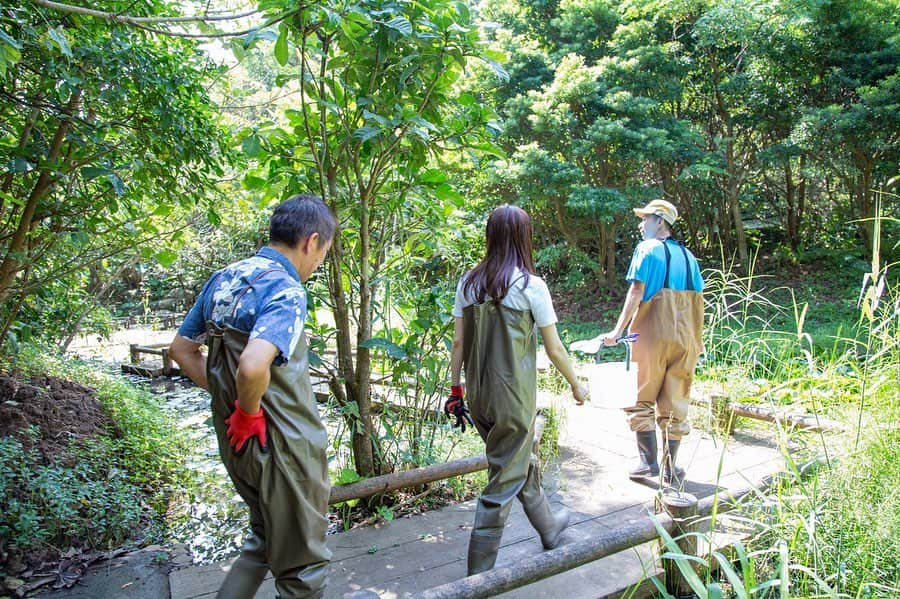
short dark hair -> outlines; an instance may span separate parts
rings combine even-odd
[[[303,194],[298,194],[286,200],[276,207],[270,221],[269,234],[271,243],[281,243],[293,248],[301,241],[307,238],[314,233],[318,233],[320,238],[319,244],[332,240],[337,230],[337,221],[332,211],[319,196]]]

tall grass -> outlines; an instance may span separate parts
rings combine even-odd
[[[803,330],[811,308],[792,299],[791,305],[779,306],[757,290],[753,275],[742,277],[719,271],[707,279],[707,347],[709,358],[702,375],[727,390],[750,390],[757,399],[774,404],[792,404],[845,421],[849,433],[841,436],[805,438],[807,444],[827,456],[826,466],[808,478],[803,478],[785,449],[791,472],[773,487],[748,499],[741,511],[755,532],[744,541],[733,546],[733,556],[715,551],[705,558],[681,555],[673,538],[661,531],[667,552],[662,558],[675,560],[698,597],[900,597],[900,414],[900,292],[879,260],[879,248],[876,241],[870,272],[865,276],[859,296],[859,322],[846,328],[852,334],[835,336],[829,345],[815,348],[812,335]],[[778,330],[774,324],[786,314],[793,317],[793,330]],[[660,582],[654,581],[662,596],[668,596]],[[876,240],[881,220],[876,219]]]

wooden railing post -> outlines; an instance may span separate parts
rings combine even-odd
[[[677,492],[664,494],[661,501],[663,509],[670,515],[674,523],[672,535],[676,542],[681,554],[694,557],[697,553],[697,536],[691,533],[696,532],[696,522],[698,511],[698,498],[688,493]],[[666,591],[677,599],[683,598],[694,597],[694,592],[679,568],[676,559],[662,559],[665,576]],[[661,553],[665,554],[669,550],[661,539]],[[688,567],[694,568],[692,560],[687,562]]]
[[[169,351],[168,347],[166,347],[161,349],[161,353],[163,370],[163,375],[170,375],[172,372],[172,363],[171,359],[169,355]]]

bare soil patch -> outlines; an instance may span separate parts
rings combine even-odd
[[[0,376],[0,437],[14,436],[29,449],[36,443],[46,463],[51,464],[64,455],[71,444],[101,433],[115,433],[115,425],[111,418],[104,413],[93,389],[74,382],[48,376],[40,376],[30,379],[24,378],[20,373]],[[30,427],[36,427],[39,432],[36,439],[27,433]]]

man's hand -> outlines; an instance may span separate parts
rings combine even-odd
[[[463,397],[464,392],[462,386],[455,385],[451,387],[451,393],[444,405],[444,412],[448,417],[452,416],[456,416],[456,421],[453,427],[460,427],[462,433],[466,431],[466,420],[470,425],[474,426],[473,422],[465,405]]]
[[[610,331],[602,336],[602,341],[604,346],[608,347],[615,346],[618,342],[621,335],[618,331]]]
[[[234,402],[234,411],[230,417],[224,420],[227,426],[226,434],[235,453],[241,451],[249,439],[255,436],[260,444],[261,448],[266,449],[266,434],[267,430],[264,410],[260,407],[259,411],[254,414],[249,414],[241,409],[237,401]]]

